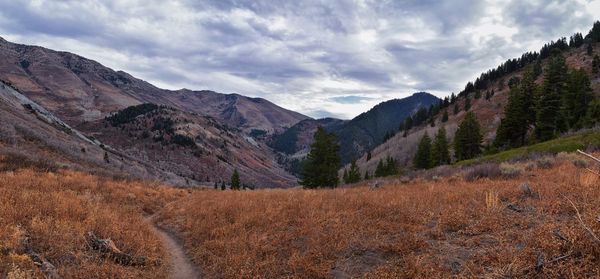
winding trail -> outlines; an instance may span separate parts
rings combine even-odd
[[[169,255],[171,267],[170,268],[170,278],[175,279],[193,279],[202,278],[201,274],[188,257],[187,257],[183,248],[173,235],[169,232],[160,228],[153,222],[154,216],[145,217],[146,222],[149,224],[153,231],[160,239]]]

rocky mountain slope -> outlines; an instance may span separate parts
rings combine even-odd
[[[121,71],[115,71],[96,62],[71,53],[54,51],[43,47],[14,44],[0,38],[0,79],[11,84],[25,95],[46,108],[71,125],[76,125],[84,122],[97,120],[116,110],[143,103],[154,103],[168,106],[213,117],[223,123],[249,131],[256,129],[271,133],[285,129],[308,117],[293,111],[284,109],[264,99],[246,97],[235,94],[221,94],[210,91],[200,91],[182,90],[174,91],[161,89]]]

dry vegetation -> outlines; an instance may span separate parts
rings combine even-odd
[[[182,191],[174,189],[142,184],[137,182],[113,181],[74,172],[46,173],[29,170],[20,170],[13,172],[0,172],[0,278],[38,278],[42,275],[29,256],[28,248],[39,254],[56,267],[59,275],[65,278],[164,278],[167,274],[168,265],[164,263],[165,253],[158,238],[144,221],[143,216],[154,212],[166,203],[182,196]],[[103,238],[110,238],[123,252],[138,256],[146,257],[148,265],[135,267],[126,267],[118,264],[87,247],[85,235],[90,231]]]
[[[162,222],[181,232],[190,255],[209,277],[239,278],[274,278],[289,277],[312,278],[363,276],[377,278],[417,277],[421,278],[472,277],[500,278],[515,277],[587,277],[600,275],[600,245],[583,225],[600,235],[600,186],[596,176],[574,165],[572,156],[561,155],[558,159],[546,158],[536,164],[532,162],[526,167],[505,165],[495,179],[471,178],[469,183],[461,176],[456,175],[428,182],[419,178],[407,184],[386,185],[378,190],[365,187],[330,190],[267,190],[247,192],[229,192],[207,191],[197,192],[165,208],[161,217]],[[582,222],[578,221],[577,209],[581,215]]]

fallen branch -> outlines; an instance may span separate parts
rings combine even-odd
[[[599,163],[600,163],[600,159],[597,158],[590,154],[584,152],[578,149],[577,152],[590,158],[594,160]]]
[[[582,218],[578,209],[575,205],[569,198],[565,197],[570,203],[574,209],[575,209],[577,218],[580,224],[588,233],[595,241],[598,244],[600,244],[600,240],[593,231],[593,230],[586,225]]]
[[[96,236],[93,232],[87,232],[87,240],[88,244],[91,248],[109,256],[111,258],[117,263],[126,266],[142,266],[146,265],[146,257],[135,257],[126,253],[124,253],[119,249],[116,246],[112,240],[108,239],[101,239]]]
[[[600,173],[594,171],[586,167],[585,170],[587,170],[589,172],[598,176],[600,176]]]

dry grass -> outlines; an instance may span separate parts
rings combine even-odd
[[[118,182],[73,172],[53,173],[41,173],[28,170],[0,173],[0,278],[37,278],[41,275],[25,252],[24,239],[29,236],[31,248],[57,267],[60,275],[66,278],[164,278],[167,274],[163,247],[143,219],[143,215],[154,212],[166,203],[175,199],[182,195],[180,190],[168,189],[154,185],[150,186],[132,182]],[[118,265],[87,248],[84,234],[89,231],[93,231],[100,237],[112,239],[121,250],[134,255],[147,257],[150,263],[144,267],[126,267]]]
[[[596,234],[600,234],[600,222],[595,220],[600,211],[600,187],[579,184],[579,174],[586,170],[576,168],[570,161],[558,160],[552,167],[536,169],[508,179],[480,179],[470,183],[462,179],[434,181],[417,180],[409,184],[387,185],[380,189],[372,190],[367,187],[329,190],[269,190],[242,192],[203,191],[194,193],[180,201],[167,206],[161,216],[162,222],[181,232],[190,253],[208,277],[229,278],[321,278],[350,276],[380,278],[445,278],[453,276],[473,278],[539,277],[543,278],[600,276],[600,248],[576,219],[576,212],[567,199],[572,200],[581,213],[582,219]],[[520,186],[526,180],[536,194],[524,193]]]

